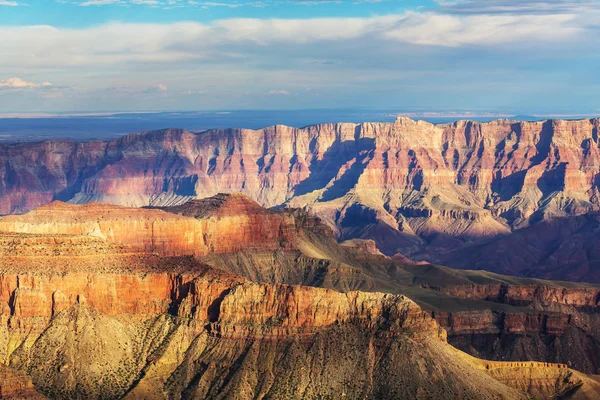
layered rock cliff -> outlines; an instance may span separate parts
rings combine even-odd
[[[47,274],[33,271],[29,274],[3,275],[0,317],[0,352],[2,361],[18,371],[12,374],[28,374],[38,390],[52,398],[241,398],[321,398],[344,393],[347,398],[469,398],[495,398],[500,393],[509,398],[525,398],[525,394],[491,377],[467,356],[452,349],[445,342],[445,332],[413,302],[400,295],[355,292],[343,293],[330,290],[296,286],[256,284],[200,266],[190,266],[184,274],[167,270],[157,273],[135,264],[133,272],[112,273],[81,270],[77,273]],[[366,366],[357,373],[356,365]]]
[[[10,308],[2,311],[2,333],[0,341],[4,362],[30,375],[37,389],[52,398],[128,398],[132,399],[193,398],[324,398],[342,394],[349,398],[529,398],[549,398],[566,390],[580,392],[582,387],[596,394],[597,387],[584,381],[584,375],[566,379],[573,372],[560,365],[529,363],[496,363],[493,367],[454,349],[445,343],[445,332],[413,302],[400,295],[355,292],[341,293],[329,290],[296,286],[256,284],[206,270],[197,276],[169,273],[87,274],[87,287],[79,286],[85,279],[79,275],[17,277]]]
[[[242,195],[222,195],[162,209],[134,209],[103,204],[75,205],[56,202],[23,215],[0,218],[0,362],[30,376],[37,390],[52,398],[120,398],[321,398],[345,393],[348,398],[496,398],[500,393],[506,398],[550,398],[564,392],[597,395],[595,380],[566,368],[563,361],[585,372],[594,372],[600,360],[596,360],[598,288],[592,285],[558,284],[422,265],[405,265],[377,253],[370,242],[356,241],[338,246],[332,231],[316,219],[299,210],[269,211]],[[517,359],[522,363],[485,363],[450,347],[444,327],[449,328],[449,340],[467,351],[494,359]],[[496,337],[492,352],[484,354],[479,342]],[[510,335],[519,339],[524,350],[503,339]],[[555,361],[562,364],[528,363],[527,358]],[[412,296],[421,306],[401,294]],[[576,350],[572,343],[584,343]]]
[[[579,215],[599,209],[598,178],[600,170],[598,135],[600,120],[521,122],[501,120],[484,123],[460,121],[443,127],[399,117],[395,123],[325,124],[298,129],[279,125],[255,131],[242,129],[212,130],[197,134],[174,129],[131,135],[114,141],[78,143],[63,141],[0,146],[0,214],[23,212],[55,200],[84,203],[101,201],[130,206],[163,206],[180,204],[192,198],[201,198],[221,192],[243,192],[264,206],[286,205],[305,208],[318,215],[334,229],[340,239],[362,238],[375,240],[379,249],[390,256],[399,252],[411,258],[439,261],[444,253],[549,219]],[[544,256],[528,257],[523,253],[513,271],[527,275],[578,280],[597,280],[597,265],[592,257],[574,274],[526,269],[533,265],[546,263]],[[479,259],[478,267],[506,272],[508,267],[492,258]],[[570,266],[581,265],[581,258],[560,253]],[[458,257],[443,257],[445,263],[461,265]]]
[[[40,244],[40,252],[44,249],[44,237],[51,241],[62,240],[70,242],[63,247],[68,251],[73,251],[77,242],[94,240],[114,246],[122,246],[130,252],[153,253],[165,256],[195,255],[199,256],[214,253],[235,252],[242,249],[251,250],[274,250],[291,245],[300,238],[307,227],[316,233],[329,233],[327,229],[305,213],[299,212],[281,212],[264,209],[244,195],[232,194],[228,195],[218,195],[209,199],[190,201],[183,207],[171,207],[164,210],[121,207],[105,204],[93,203],[82,206],[73,205],[57,201],[22,215],[0,217],[0,232],[12,234],[3,236],[3,240],[37,240]],[[17,255],[11,248],[6,255],[12,256]],[[18,248],[29,250],[27,245]],[[54,250],[52,245],[47,250]]]
[[[0,254],[4,273],[0,287],[0,297],[10,310],[20,315],[38,315],[52,316],[62,309],[62,303],[75,303],[79,294],[103,313],[111,315],[133,310],[142,316],[171,309],[163,299],[175,299],[181,296],[167,288],[172,280],[186,286],[190,279],[206,270],[204,264],[265,284],[289,284],[322,287],[344,292],[361,291],[381,291],[406,294],[426,309],[449,333],[450,343],[472,354],[495,360],[534,360],[564,363],[581,371],[592,373],[598,372],[600,343],[598,312],[600,289],[596,286],[512,278],[482,272],[456,271],[437,266],[408,264],[377,254],[372,242],[355,240],[342,246],[337,244],[331,231],[316,219],[296,210],[268,211],[242,195],[220,195],[165,209],[131,209],[118,206],[95,204],[77,206],[56,202],[25,215],[0,218],[0,229],[8,231],[0,235]],[[70,292],[53,292],[37,281],[36,274],[52,275],[51,283],[59,285],[64,274],[71,276]],[[129,274],[137,271],[150,274],[146,280],[103,278],[102,274]],[[55,310],[35,311],[39,302],[54,301]],[[117,292],[131,293],[123,299],[128,305],[124,310],[118,300],[112,297]]]

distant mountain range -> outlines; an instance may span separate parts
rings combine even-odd
[[[600,170],[599,119],[522,122],[501,119],[485,123],[461,121],[442,126],[402,117],[391,123],[345,123],[314,125],[299,129],[280,125],[257,130],[221,129],[192,133],[178,128],[135,134],[107,142],[51,141],[0,146],[0,212],[6,214],[24,212],[57,199],[75,203],[104,202],[130,206],[169,206],[223,192],[242,192],[266,207],[293,207],[307,209],[333,228],[340,241],[356,238],[374,240],[378,249],[389,257],[398,253],[415,260],[426,260],[460,268],[481,269],[530,277],[600,282],[600,266],[597,251]]]

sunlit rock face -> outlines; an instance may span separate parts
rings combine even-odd
[[[479,360],[457,350],[446,343],[446,332],[414,302],[401,295],[352,291],[346,293],[310,287],[255,283],[187,261],[186,273],[171,272],[163,259],[163,272],[150,272],[145,265],[128,265],[121,260],[121,271],[102,272],[84,268],[57,276],[34,270],[3,276],[1,303],[10,305],[0,310],[0,378],[0,388],[7,397],[41,398],[40,392],[51,398],[127,398],[134,399],[250,397],[320,398],[342,392],[349,398],[470,398],[495,399],[499,395],[509,399],[549,398],[565,390],[596,395],[599,386],[593,380],[560,364],[521,362],[502,363]]]
[[[221,194],[208,199],[191,201],[180,207],[168,207],[164,209],[144,208],[134,208],[98,203],[75,205],[57,201],[41,207],[23,215],[13,215],[0,218],[0,232],[14,234],[0,240],[30,241],[31,246],[37,246],[40,252],[50,252],[57,239],[66,251],[77,251],[77,247],[85,248],[85,242],[97,241],[99,246],[104,246],[108,243],[125,247],[129,252],[154,253],[164,256],[194,255],[199,256],[215,253],[234,252],[241,249],[274,250],[293,242],[301,236],[305,227],[329,230],[303,212],[278,212],[265,209],[246,196],[237,194]],[[67,235],[61,239],[55,235]]]
[[[98,203],[81,205],[54,202],[25,214],[0,217],[0,394],[5,397],[93,398],[163,399],[168,398],[334,398],[340,393],[355,399],[436,398],[491,399],[552,398],[567,392],[591,400],[600,394],[599,383],[582,372],[594,372],[598,364],[598,286],[557,283],[454,270],[430,265],[404,264],[380,253],[373,242],[357,240],[338,245],[331,229],[301,210],[266,210],[244,195],[225,194],[160,209],[134,208]],[[473,354],[510,362],[484,361],[455,349],[452,342]],[[480,345],[487,340],[495,342],[484,355]],[[416,302],[400,293],[407,291]]]
[[[597,211],[599,206],[600,154],[598,139],[599,120],[519,122],[504,120],[481,123],[462,121],[443,126],[400,118],[393,123],[326,124],[295,128],[279,125],[258,130],[230,129],[194,133],[173,129],[131,135],[114,141],[80,143],[61,141],[0,146],[0,214],[21,213],[55,200],[77,203],[105,202],[128,206],[175,206],[195,198],[202,198],[224,192],[242,192],[265,207],[286,206],[304,208],[321,217],[336,233],[340,240],[359,238],[375,240],[379,250],[389,256],[399,253],[417,261],[425,259],[461,266],[458,258],[445,255],[474,243],[505,235],[539,222]],[[549,272],[520,271],[529,266],[522,260],[516,274],[578,280],[599,280],[591,271],[572,275]],[[505,272],[511,272],[491,259],[484,259],[478,267]],[[582,260],[573,260],[568,266],[580,265]]]

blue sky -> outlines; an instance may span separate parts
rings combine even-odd
[[[191,1],[187,0],[175,1],[150,1],[145,4],[143,0],[138,2],[125,0],[117,1],[66,0],[62,1],[48,0],[15,0],[6,2],[12,4],[21,4],[21,7],[11,6],[3,8],[0,17],[0,23],[7,25],[18,25],[45,24],[62,27],[82,27],[114,21],[166,23],[185,20],[202,22],[230,18],[305,18],[338,16],[349,17],[361,17],[373,15],[382,15],[439,6],[436,2],[432,1],[394,0],[366,1],[285,1],[271,0],[253,1],[239,0]]]
[[[600,114],[600,51],[600,3],[596,0],[552,0],[523,2],[514,0],[470,0],[418,2],[409,0],[292,1],[288,0],[0,0],[0,108],[6,112],[79,111],[205,110],[220,109],[282,109],[372,107],[420,108],[434,112],[463,109],[523,113],[565,113]]]

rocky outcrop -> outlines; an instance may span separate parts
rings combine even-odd
[[[556,398],[587,399],[591,400],[600,396],[600,382],[595,379],[568,369],[566,365],[560,365],[544,363],[502,362],[483,362],[486,372],[497,380],[527,393],[533,398]]]
[[[383,255],[364,252],[363,246],[338,246],[330,229],[301,210],[268,211],[242,195],[220,195],[164,209],[134,209],[103,204],[73,205],[57,202],[26,214],[1,218],[0,256],[0,362],[30,376],[37,389],[52,398],[237,398],[321,398],[344,393],[350,398],[498,398],[552,397],[567,390],[577,393],[596,393],[591,380],[559,365],[528,363],[490,366],[449,346],[445,326],[449,329],[448,339],[474,354],[483,352],[477,341],[496,339],[487,358],[501,359],[579,360],[571,366],[593,372],[600,360],[594,360],[597,328],[596,286],[562,285],[474,272],[464,272],[428,265],[404,265]],[[513,351],[508,336],[518,339],[528,351]],[[543,343],[552,335],[571,347],[565,353],[559,342]],[[411,294],[426,310],[402,294]],[[528,350],[535,339],[537,352]]]
[[[42,400],[46,398],[38,393],[35,389],[31,380],[31,378],[24,373],[13,369],[2,364],[0,364],[0,398],[5,399],[17,400],[22,399],[31,399]]]
[[[580,308],[592,308],[600,306],[600,285],[579,285],[569,284],[563,285],[549,281],[529,280],[515,280],[514,283],[503,283],[459,285],[445,284],[441,281],[439,285],[424,283],[423,287],[428,287],[459,298],[490,301],[517,306],[529,306],[533,309],[541,310],[548,309],[559,311],[561,306]]]
[[[257,284],[229,278],[213,271],[191,279],[178,275],[163,279],[158,276],[140,274],[118,275],[88,275],[89,287],[77,288],[71,283],[83,281],[82,277],[68,274],[60,279],[38,276],[29,289],[19,287],[12,292],[26,291],[38,302],[26,312],[18,312],[16,306],[2,312],[3,330],[0,341],[4,359],[14,368],[29,373],[38,389],[52,398],[92,397],[161,398],[216,398],[225,395],[241,398],[253,397],[320,398],[342,392],[349,398],[496,398],[500,394],[507,398],[527,398],[526,392],[548,399],[558,393],[551,389],[553,377],[557,389],[580,390],[581,381],[564,379],[561,365],[520,363],[488,365],[454,349],[445,343],[445,332],[413,302],[400,295],[355,292],[341,293],[330,290],[296,286]],[[112,281],[113,292],[100,301],[97,296],[106,292],[105,285],[94,283]],[[133,292],[138,300],[158,306],[148,307],[128,300]],[[531,377],[523,374],[524,369],[539,371]],[[538,379],[540,367],[545,370],[545,380]],[[54,293],[51,299],[42,294],[46,291]],[[151,291],[144,291],[144,285],[153,286]],[[18,276],[18,283],[29,279]],[[356,365],[366,366],[357,372]],[[133,283],[126,287],[118,282]],[[502,375],[495,371],[504,367]]]
[[[208,272],[202,276],[119,274],[90,274],[85,277],[68,274],[59,278],[16,276],[19,287],[13,289],[7,281],[2,283],[3,291],[11,291],[9,307],[0,314],[3,334],[0,338],[3,359],[15,368],[30,373],[36,386],[51,397],[96,396],[119,397],[131,389],[135,395],[155,367],[167,365],[169,373],[159,375],[163,389],[178,397],[193,389],[199,391],[198,382],[181,375],[181,368],[199,368],[187,357],[209,357],[196,347],[204,342],[205,352],[228,353],[244,362],[243,353],[262,346],[268,354],[292,362],[297,356],[285,349],[297,341],[317,344],[325,337],[358,333],[357,337],[342,336],[337,346],[353,346],[353,341],[378,349],[395,343],[415,340],[427,349],[429,341],[445,342],[444,331],[414,303],[403,296],[360,292],[341,293],[330,290],[295,286],[254,284]],[[352,397],[378,390],[385,381],[354,387],[348,381],[331,379],[328,384],[339,385]],[[268,359],[253,366],[254,375],[265,368],[275,371],[285,368],[285,364],[270,365]],[[496,390],[513,393],[507,388],[482,378],[489,397]],[[286,384],[282,381],[265,390],[274,394],[273,390],[297,390],[296,385]],[[315,391],[327,390],[318,382],[303,387],[313,397],[320,397]],[[303,373],[312,374],[314,369],[308,364],[307,371],[296,374],[294,369],[285,369],[295,379],[302,379]],[[209,388],[201,397],[215,397],[223,388]],[[168,354],[172,346],[177,346],[176,362],[169,361]],[[463,390],[460,382],[452,382],[452,393]],[[244,388],[241,393],[260,391],[260,386]],[[205,379],[217,379],[217,375],[204,371]],[[442,390],[434,385],[427,390]],[[368,343],[376,338],[381,344]],[[169,391],[178,385],[183,385],[180,389]],[[229,374],[238,374],[234,368]],[[170,313],[178,318],[166,317]]]
[[[170,206],[224,192],[242,192],[266,207],[285,205],[309,209],[333,228],[342,240],[359,238],[375,240],[379,249],[389,256],[400,253],[417,260],[438,255],[542,221],[560,217],[581,215],[599,208],[598,185],[599,167],[598,132],[600,120],[521,122],[499,120],[486,123],[459,121],[444,127],[400,117],[395,123],[325,124],[298,129],[279,125],[258,130],[233,129],[208,131],[196,134],[174,129],[132,135],[109,142],[76,143],[65,141],[0,146],[0,213],[23,212],[55,200],[85,203],[101,201],[130,206]],[[587,267],[563,278],[578,280],[595,280],[596,265],[590,261]],[[494,259],[488,259],[492,266],[481,268],[495,269]]]
[[[24,215],[5,216],[0,218],[0,232],[9,233],[1,239],[0,252],[4,248],[6,256],[15,256],[22,250],[33,256],[30,247],[35,246],[40,253],[46,248],[56,252],[57,243],[66,251],[73,252],[80,242],[84,248],[96,240],[99,246],[121,246],[129,252],[154,253],[165,256],[195,255],[199,256],[211,253],[231,253],[242,249],[251,250],[275,250],[290,245],[309,228],[314,232],[330,233],[319,221],[299,211],[273,211],[265,209],[242,194],[216,195],[210,199],[190,201],[183,206],[168,208],[164,210],[133,208],[94,203],[81,206],[58,202],[43,206]]]
[[[347,240],[341,243],[341,245],[363,251],[370,254],[379,255],[383,255],[379,250],[376,245],[375,241],[371,240],[359,239],[350,239],[352,240]]]
[[[288,284],[322,287],[344,292],[377,291],[407,294],[425,308],[448,331],[450,342],[468,353],[495,360],[534,360],[564,363],[581,371],[595,373],[600,367],[600,360],[595,356],[600,348],[600,321],[597,314],[600,289],[594,285],[571,284],[513,278],[479,272],[463,272],[388,258],[376,253],[371,242],[354,240],[341,246],[337,244],[331,231],[316,219],[299,210],[269,211],[242,195],[220,195],[164,209],[135,209],[100,204],[78,205],[54,203],[24,215],[3,217],[0,227],[14,232],[0,234],[0,254],[3,274],[0,278],[0,304],[4,304],[14,326],[21,326],[23,330],[41,331],[49,319],[80,299],[106,315],[136,314],[144,317],[169,312],[187,292],[200,293],[209,289],[196,287],[190,283],[207,272],[207,264],[224,272],[228,282],[240,282],[232,273],[265,284]],[[182,305],[190,315],[196,313],[206,320],[210,304],[189,303],[193,296]],[[214,284],[215,296],[232,287],[231,283],[227,287]],[[258,336],[270,336],[270,332],[256,332]],[[217,327],[229,335],[228,327]],[[183,296],[177,287],[187,288]],[[300,296],[303,292],[293,292],[289,296]],[[127,293],[120,300],[115,293]],[[50,276],[46,282],[38,276]]]
[[[541,360],[549,362],[564,363],[571,368],[589,373],[600,373],[598,366],[600,348],[597,335],[598,323],[596,319],[581,313],[568,314],[539,312],[535,313],[493,310],[475,310],[473,311],[434,312],[435,320],[448,331],[448,342],[454,346],[473,355],[484,359],[504,361],[513,360]]]
[[[600,297],[600,287],[562,287],[545,282],[534,284],[498,284],[439,287],[435,288],[456,298],[487,301],[515,307],[486,310],[458,311],[451,312],[433,311],[436,321],[448,331],[450,343],[455,346],[479,357],[496,360],[541,360],[565,363],[578,370],[594,373],[600,372],[599,364],[600,342],[598,331],[600,324],[597,314]]]

